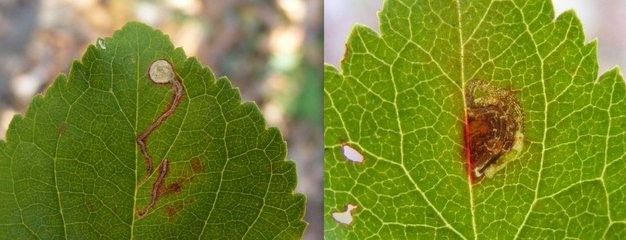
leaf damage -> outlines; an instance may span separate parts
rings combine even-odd
[[[156,120],[145,130],[137,138],[137,143],[145,159],[146,165],[146,174],[144,178],[149,177],[153,171],[153,159],[147,148],[147,139],[165,120],[171,116],[179,105],[183,97],[185,91],[182,83],[175,72],[171,63],[164,60],[156,60],[151,65],[149,69],[149,76],[152,81],[158,84],[172,83],[172,87],[173,95],[170,102],[164,112],[158,116]],[[155,206],[157,201],[163,194],[171,192],[179,192],[182,187],[180,182],[176,182],[165,187],[165,178],[169,171],[169,160],[163,159],[160,165],[161,166],[157,177],[153,184],[150,203],[143,209],[138,211],[138,216],[142,217],[150,211]]]
[[[153,169],[153,159],[147,148],[147,140],[152,133],[168,118],[172,115],[180,103],[184,95],[185,90],[183,84],[175,73],[173,69],[172,65],[164,60],[157,60],[151,65],[150,69],[152,69],[154,64],[158,64],[161,65],[165,63],[169,64],[169,67],[165,67],[161,66],[160,74],[169,75],[166,73],[161,73],[164,71],[171,71],[169,74],[173,76],[172,81],[172,85],[173,95],[169,104],[165,111],[145,130],[137,137],[137,143],[145,159],[146,167],[146,177],[152,173]],[[155,83],[162,84],[167,82],[155,81]],[[155,76],[151,71],[150,75],[151,79]]]
[[[498,171],[505,167],[508,162],[510,162],[521,149],[523,145],[523,116],[521,107],[513,91],[509,91],[495,87],[483,80],[472,80],[466,85],[465,94],[466,102],[464,132],[465,150],[468,167],[470,171],[470,178],[475,182],[482,180],[484,176],[491,177]]]

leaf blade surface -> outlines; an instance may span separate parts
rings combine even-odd
[[[226,78],[216,79],[211,71],[201,66],[195,58],[187,58],[182,49],[173,47],[167,36],[140,23],[129,23],[111,38],[101,39],[87,50],[80,62],[74,62],[68,77],[60,75],[43,96],[36,96],[26,114],[15,118],[7,135],[7,141],[0,144],[1,200],[9,204],[0,209],[3,216],[10,216],[1,220],[0,230],[6,238],[83,239],[150,239],[185,238],[208,239],[290,239],[300,237],[305,227],[303,220],[304,196],[292,194],[296,183],[295,166],[286,160],[286,146],[280,134],[275,128],[267,129],[263,118],[255,104],[242,102],[239,93]],[[172,84],[154,84],[148,77],[148,66],[160,58],[171,63],[177,76],[184,86],[184,95],[179,105],[147,138],[147,148],[153,159],[155,168],[150,174],[146,173],[146,161],[137,144],[137,139],[172,103]],[[157,185],[159,170],[166,158],[169,162],[163,181]],[[147,209],[155,195],[155,206]],[[148,209],[144,217],[137,213]]]
[[[369,236],[404,238],[508,239],[513,238],[596,238],[609,237],[623,227],[624,187],[617,183],[626,181],[624,167],[624,81],[617,68],[597,77],[596,43],[585,44],[581,25],[573,12],[565,12],[555,20],[550,1],[386,1],[380,15],[381,35],[363,26],[356,26],[348,39],[346,52],[339,71],[328,64],[325,68],[325,235],[331,239],[359,239]],[[477,79],[484,80],[497,87],[514,91],[524,111],[523,150],[496,175],[473,184],[468,174],[463,137],[465,100],[464,89],[468,82]],[[357,205],[352,225],[344,225],[333,220],[331,213],[344,211],[345,204]],[[366,159],[363,163],[351,163],[342,156],[341,148],[346,144],[361,151]]]

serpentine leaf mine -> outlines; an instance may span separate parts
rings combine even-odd
[[[149,74],[150,79],[156,83],[161,84],[172,82],[173,93],[174,93],[168,108],[147,128],[144,132],[137,137],[137,143],[146,161],[147,170],[146,172],[146,176],[150,175],[153,170],[153,160],[147,149],[146,141],[150,134],[164,122],[168,117],[172,115],[179,104],[184,94],[184,88],[181,82],[176,75],[171,64],[164,60],[157,60],[150,65]]]
[[[147,148],[147,140],[151,133],[163,123],[168,117],[172,115],[179,104],[184,94],[184,88],[182,83],[175,73],[171,64],[165,60],[157,60],[150,65],[149,72],[149,76],[152,81],[158,84],[172,83],[173,95],[169,105],[163,113],[145,130],[137,137],[137,143],[146,161],[146,172],[145,179],[153,173],[153,160]],[[155,205],[157,200],[162,194],[165,180],[164,179],[168,172],[169,168],[169,162],[167,159],[163,159],[160,165],[160,170],[152,188],[151,200],[148,206],[142,210],[138,211],[138,215],[142,217]]]
[[[139,216],[142,217],[152,208],[153,208],[156,203],[158,199],[162,194],[162,188],[163,190],[165,176],[167,175],[169,167],[169,163],[167,159],[165,159],[161,162],[160,167],[161,165],[160,170],[157,178],[152,187],[151,200],[149,204],[143,210],[139,210],[138,213]]]

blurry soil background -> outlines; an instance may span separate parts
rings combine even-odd
[[[124,0],[0,0],[0,138],[4,139],[5,132],[14,114],[23,113],[34,95],[44,91],[58,73],[68,73],[72,61],[80,58],[89,44],[94,44],[98,37],[111,36],[113,32],[129,21],[141,21],[168,34],[175,45],[183,48],[188,56],[196,56],[203,65],[210,67],[218,77],[226,75],[240,90],[245,101],[255,101],[263,112],[268,125],[280,129],[288,144],[289,159],[296,162],[299,177],[297,191],[307,195],[307,207],[305,220],[309,223],[304,239],[322,239],[322,120],[322,63],[323,59],[322,12],[322,0],[162,0],[158,1]]]

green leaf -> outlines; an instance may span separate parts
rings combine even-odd
[[[301,236],[306,225],[303,220],[305,198],[293,193],[296,183],[294,162],[285,161],[286,147],[278,129],[266,129],[263,117],[254,103],[242,103],[239,93],[226,78],[216,79],[210,70],[202,67],[195,58],[187,58],[182,49],[173,47],[167,36],[140,23],[129,23],[111,38],[100,39],[86,51],[81,61],[73,64],[68,77],[60,74],[44,95],[35,97],[26,114],[13,119],[5,141],[0,144],[0,239],[295,239]],[[166,84],[155,84],[148,76],[149,66],[158,59],[164,59],[174,70],[161,69],[175,79]],[[145,132],[147,145],[145,154],[137,142]],[[176,101],[176,81],[180,81],[181,99]],[[153,169],[149,170],[146,155],[154,160]]]
[[[435,238],[468,239],[563,239],[567,238],[612,239],[623,237],[626,232],[626,111],[624,79],[617,68],[597,77],[596,41],[585,44],[581,25],[574,12],[568,11],[555,18],[550,0],[525,1],[517,0],[398,0],[386,1],[380,14],[380,35],[365,26],[355,25],[346,45],[347,49],[340,71],[327,64],[325,68],[325,235],[327,239],[430,239]],[[464,145],[465,113],[471,105],[465,88],[473,81],[483,81],[494,89],[511,94],[519,104],[523,115],[521,137],[515,141],[523,147],[508,157],[504,168],[489,177],[472,179]],[[363,162],[349,161],[362,154]],[[346,158],[343,151],[357,150]],[[349,203],[351,210],[347,215],[344,211]]]

